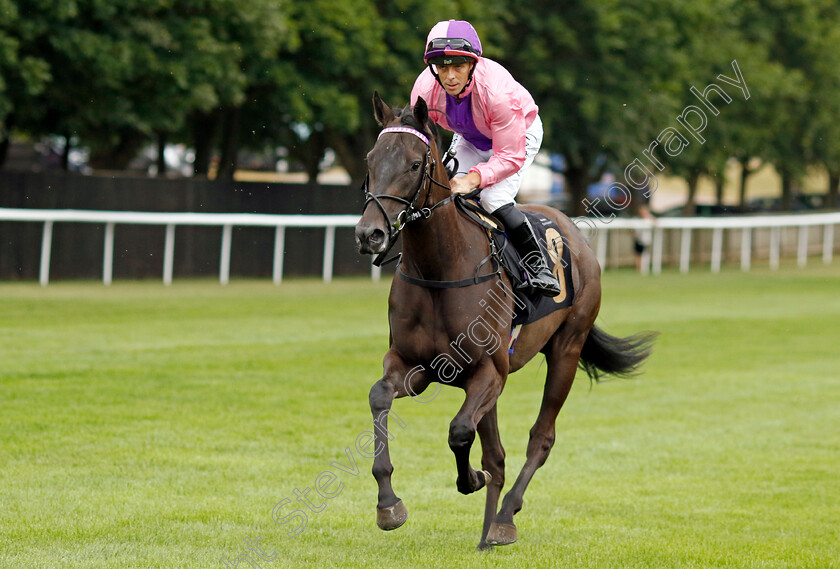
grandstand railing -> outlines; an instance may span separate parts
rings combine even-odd
[[[51,255],[53,224],[63,222],[103,224],[105,228],[102,270],[104,284],[111,284],[113,275],[114,234],[117,224],[159,225],[165,228],[163,283],[169,285],[172,281],[174,259],[175,231],[176,226],[218,226],[222,230],[219,275],[221,284],[229,283],[232,234],[232,227],[274,227],[275,233],[272,279],[275,284],[282,283],[285,234],[286,227],[307,228],[325,228],[322,279],[327,282],[332,281],[336,227],[354,227],[360,217],[353,215],[286,215],[231,213],[169,213],[114,211],[25,209],[0,208],[0,221],[39,222],[43,224],[39,279],[41,285],[48,285]],[[832,262],[834,247],[834,226],[840,223],[840,212],[807,214],[706,218],[608,219],[587,218],[576,220],[579,227],[588,226],[589,240],[602,267],[606,266],[610,231],[631,229],[646,238],[651,245],[642,255],[642,272],[658,273],[662,271],[664,232],[667,228],[680,230],[679,270],[687,273],[690,265],[692,234],[694,230],[712,229],[711,270],[718,273],[722,265],[723,231],[730,229],[741,230],[740,262],[742,270],[749,270],[751,265],[753,232],[760,228],[770,228],[769,262],[771,268],[778,268],[781,254],[781,229],[798,227],[797,264],[802,267],[807,263],[809,228],[822,227],[823,236],[822,259],[827,264]],[[371,266],[371,277],[377,281],[381,275],[380,268]]]

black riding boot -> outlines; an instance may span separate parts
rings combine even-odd
[[[522,258],[522,264],[526,271],[529,283],[525,287],[530,286],[542,295],[552,297],[562,293],[562,289],[559,283],[548,267],[540,244],[528,220],[522,212],[517,209],[514,204],[506,204],[492,213],[505,224],[506,232],[511,242]]]

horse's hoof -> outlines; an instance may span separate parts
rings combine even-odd
[[[477,485],[473,492],[480,490],[489,484],[492,479],[491,475],[488,471],[484,470],[477,470],[476,473]]]
[[[490,527],[486,539],[487,543],[493,545],[504,545],[511,544],[517,541],[517,531],[515,526],[511,524],[498,523],[493,522]]]
[[[400,500],[392,506],[385,508],[377,508],[377,526],[384,531],[388,531],[396,529],[403,525],[407,519],[407,511],[402,501]]]
[[[492,551],[493,547],[490,543],[489,545],[486,541],[482,541],[478,544],[477,548],[477,552],[487,552]]]
[[[463,494],[468,495],[484,488],[492,479],[491,474],[485,470],[474,470],[475,475],[476,485],[473,487],[462,483],[460,477],[456,481],[456,486],[459,492]]]

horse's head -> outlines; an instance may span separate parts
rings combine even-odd
[[[356,244],[361,254],[384,254],[394,242],[405,223],[417,218],[428,204],[432,189],[431,182],[435,163],[439,162],[434,126],[430,121],[426,102],[420,97],[414,107],[395,110],[384,103],[377,93],[373,95],[374,117],[383,128],[376,143],[367,156],[368,174],[365,185],[365,208],[355,230]]]

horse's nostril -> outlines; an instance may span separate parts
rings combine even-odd
[[[385,232],[379,229],[375,229],[371,234],[369,238],[369,243],[372,245],[379,245],[384,242],[385,238]]]
[[[388,235],[383,229],[371,228],[367,226],[357,226],[355,235],[357,247],[361,254],[366,254],[379,253],[386,245],[388,239]]]

